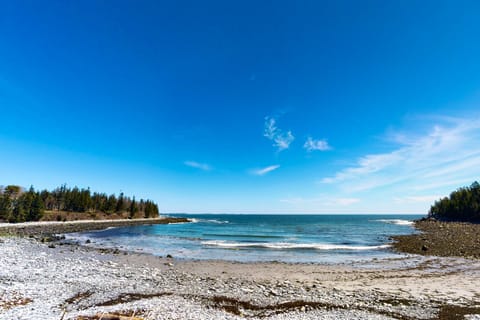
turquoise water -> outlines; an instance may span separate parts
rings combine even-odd
[[[175,216],[191,218],[192,223],[111,228],[100,231],[70,234],[69,238],[83,242],[90,238],[92,246],[109,247],[148,253],[161,256],[169,254],[176,258],[187,259],[217,259],[237,261],[267,261],[336,263],[397,256],[390,248],[390,236],[415,233],[410,221],[422,217],[418,215],[199,215],[177,214]]]

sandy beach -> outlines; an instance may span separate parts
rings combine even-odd
[[[97,249],[58,242],[42,243],[32,237],[1,237],[0,250],[0,319],[225,319],[475,319],[479,319],[480,309],[480,261],[476,259],[409,255],[400,258],[368,261],[336,265],[269,263],[238,263],[222,261],[188,261],[113,250]]]

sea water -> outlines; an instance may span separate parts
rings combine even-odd
[[[298,262],[307,263],[337,263],[399,256],[391,248],[390,236],[415,233],[412,221],[421,217],[420,215],[268,215],[246,214],[205,215],[177,214],[172,216],[189,218],[193,222],[162,225],[148,225],[114,228],[98,231],[69,234],[66,238],[84,243],[90,240],[88,245],[148,253],[160,256],[171,255],[176,258],[185,259],[216,259],[245,262],[264,261]]]

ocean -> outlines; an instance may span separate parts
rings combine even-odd
[[[419,215],[268,215],[246,214],[176,214],[171,216],[190,218],[194,222],[163,225],[148,225],[107,229],[99,231],[68,234],[67,239],[84,243],[90,240],[87,245],[106,248],[114,248],[163,256],[170,255],[179,259],[215,259],[244,262],[277,261],[295,263],[340,263],[379,258],[387,258],[401,256],[391,250],[389,237],[393,235],[410,234],[415,232],[411,221],[423,217]]]

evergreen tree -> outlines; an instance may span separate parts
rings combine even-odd
[[[35,193],[34,196],[30,209],[27,216],[27,220],[30,221],[37,221],[41,219],[43,215],[45,207],[44,208],[44,203],[39,193]]]
[[[115,211],[116,207],[117,200],[115,196],[116,195],[110,195],[108,198],[107,203],[106,201],[104,212],[108,213],[112,213]]]
[[[130,204],[129,213],[129,217],[132,218],[133,218],[138,210],[137,205],[135,199],[135,197],[134,196]]]
[[[19,198],[19,200],[22,206],[25,213],[25,219],[28,221],[35,221],[31,219],[30,218],[30,213],[32,206],[32,204],[36,196],[33,186],[32,185],[28,191],[28,192],[22,194]]]
[[[14,202],[14,206],[12,214],[9,220],[9,222],[25,222],[26,220],[26,213],[24,207],[22,203],[18,201],[17,200],[15,204]]]
[[[7,221],[9,221],[11,219],[12,211],[12,203],[9,197],[5,194],[0,194],[0,220]]]
[[[115,211],[118,213],[120,213],[124,211],[125,210],[125,206],[124,195],[122,191],[120,194],[117,202]]]
[[[139,213],[146,217],[154,217],[158,216],[158,206],[150,200],[145,200],[141,199],[137,201],[134,196],[131,200],[122,193],[117,197],[113,194],[108,196],[104,193],[91,193],[89,188],[85,189],[79,189],[78,187],[68,188],[65,184],[51,191],[45,190],[38,192],[31,186],[25,193],[20,186],[10,185],[0,189],[0,220],[13,222],[36,221],[42,218],[44,210],[55,211],[86,212],[103,212],[109,214],[116,212],[121,213],[128,212],[130,217],[134,217]]]
[[[158,215],[159,214],[157,205],[152,202],[149,200],[148,199],[145,203],[144,217],[147,218],[157,217]]]
[[[476,181],[469,187],[459,188],[458,190],[451,193],[449,197],[446,197],[435,202],[431,207],[429,212],[429,216],[434,218],[443,220],[464,221],[480,222],[480,184]]]

